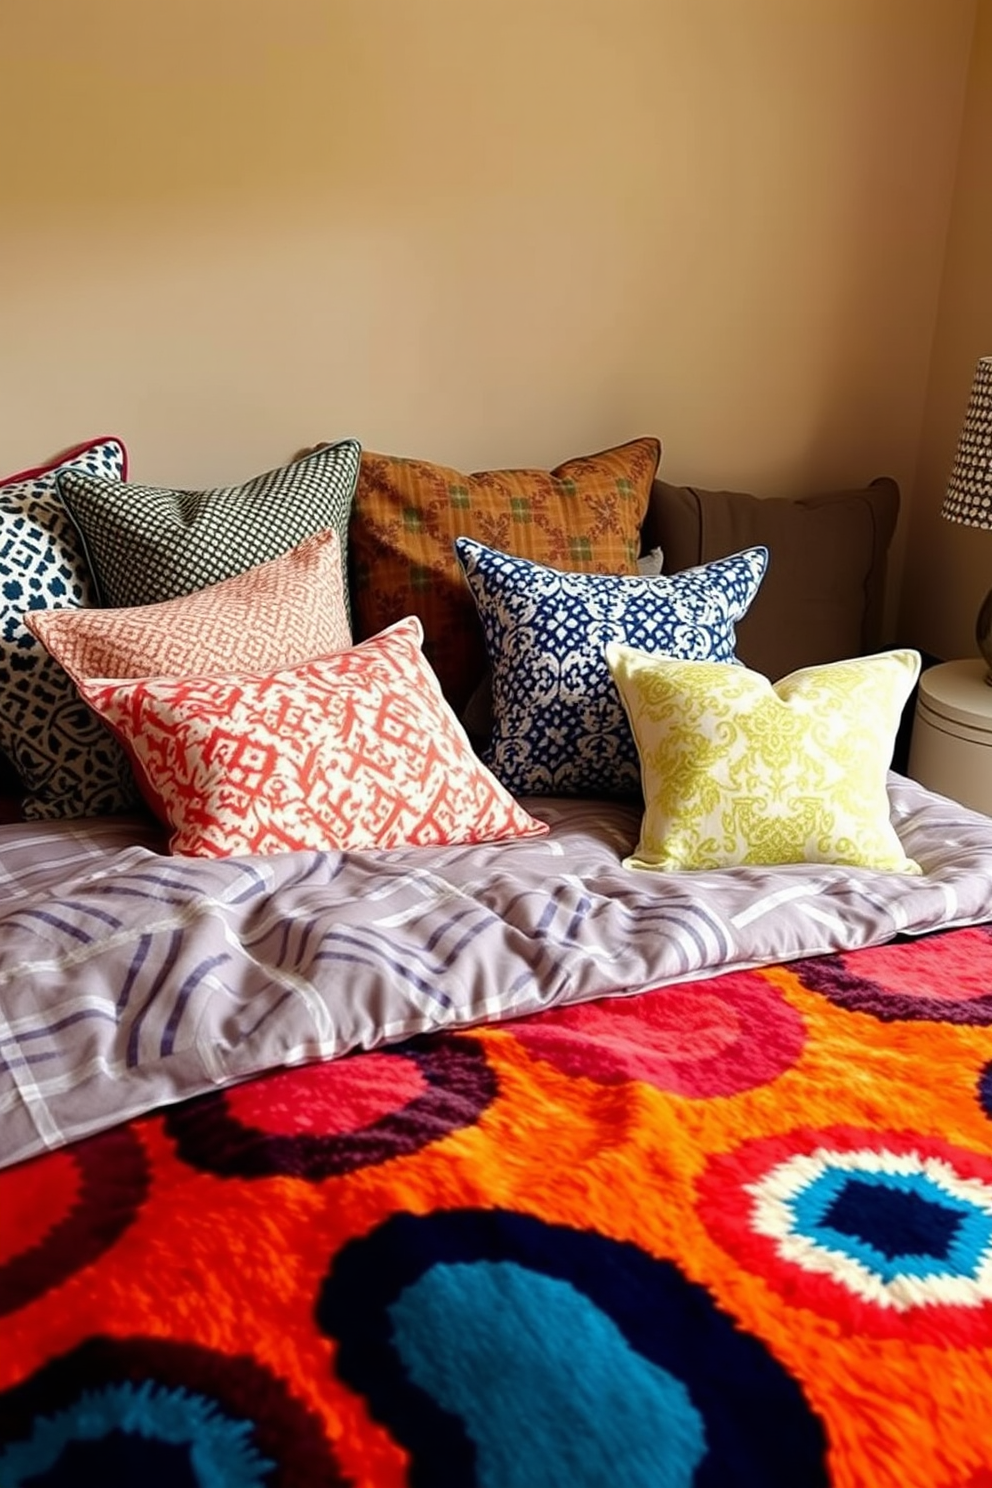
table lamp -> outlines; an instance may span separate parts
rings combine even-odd
[[[992,357],[982,357],[977,363],[968,406],[941,512],[942,517],[961,524],[992,530]],[[975,631],[978,648],[988,667],[985,681],[992,686],[992,590],[989,591],[978,613]]]

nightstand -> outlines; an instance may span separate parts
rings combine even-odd
[[[926,787],[981,812],[992,815],[992,686],[984,681],[989,668],[981,658],[948,662],[924,670],[920,676],[907,773]]]

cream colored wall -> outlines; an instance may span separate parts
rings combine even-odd
[[[946,659],[975,655],[974,622],[983,598],[992,585],[992,533],[947,522],[939,514],[977,359],[992,354],[992,0],[979,0],[960,150],[921,441],[918,475],[914,486],[899,630],[907,641]]]
[[[317,439],[355,433],[367,447],[463,465],[545,464],[642,433],[662,436],[668,479],[778,493],[858,483],[885,471],[909,488],[915,468],[976,0],[169,0],[44,0],[0,12],[0,469],[9,471],[96,432],[119,431],[131,447],[133,478],[195,485],[239,480]]]

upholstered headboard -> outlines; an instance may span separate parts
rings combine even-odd
[[[865,488],[791,498],[761,498],[740,492],[711,491],[654,481],[642,533],[645,552],[658,545],[664,552],[664,572],[675,572],[759,543],[769,547],[769,567],[756,599],[737,629],[738,655],[749,666],[775,679],[797,668],[871,652],[881,645],[886,561],[899,510],[899,487],[893,479],[882,477]]]

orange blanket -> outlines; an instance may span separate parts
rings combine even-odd
[[[605,1485],[884,1488],[990,1488],[992,1456],[992,931],[974,927],[922,940],[693,982],[271,1075],[150,1115],[0,1173],[0,1484],[400,1485]]]

